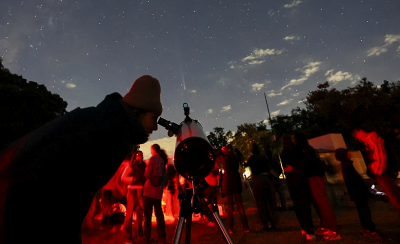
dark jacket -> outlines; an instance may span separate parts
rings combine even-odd
[[[234,154],[229,155],[229,156],[222,154],[219,158],[218,156],[216,163],[221,164],[222,164],[224,171],[224,173],[222,179],[222,192],[225,194],[235,194],[242,193],[242,187],[241,178],[239,172],[239,161],[234,155]]]
[[[82,109],[78,108],[48,123],[13,143],[0,153],[0,239],[0,243],[55,243],[81,243],[81,226],[91,204],[93,197],[100,188],[108,182],[121,164],[125,157],[132,149],[133,145],[146,142],[148,136],[140,122],[126,103],[122,102],[120,93],[113,93],[95,107],[91,107]]]
[[[303,171],[304,165],[300,164],[304,161],[300,160],[301,156],[301,151],[298,150],[298,148],[294,147],[290,149],[283,149],[280,155],[283,168],[284,168],[289,165],[293,167],[293,171],[289,172],[285,172],[285,176],[286,175],[288,179],[294,177],[298,178],[304,176],[304,172]]]
[[[395,153],[399,151],[399,144],[400,144],[396,139],[397,134],[393,132],[390,132],[385,135],[384,140],[384,145],[387,158],[387,168],[385,172],[389,174],[394,178],[396,179],[398,176],[399,167],[398,166],[398,159]]]
[[[269,173],[271,169],[271,167],[265,155],[261,154],[253,154],[248,160],[245,166],[250,167],[251,171],[253,176],[259,175],[263,173]]]
[[[309,145],[300,146],[296,145],[295,148],[300,154],[300,157],[297,159],[300,160],[299,165],[301,165],[301,169],[303,170],[304,174],[306,177],[319,176],[324,176],[325,174],[326,164],[321,160],[319,156],[315,151],[313,147]]]
[[[353,166],[353,162],[346,155],[347,151],[343,152],[337,148],[336,152],[337,158],[341,164],[341,169],[342,173],[349,196],[352,201],[362,200],[366,200],[370,195],[369,190],[367,185],[363,179]]]

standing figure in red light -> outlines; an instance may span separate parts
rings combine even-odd
[[[143,187],[145,183],[146,179],[144,175],[146,168],[146,164],[143,160],[143,154],[141,151],[137,151],[132,155],[131,164],[126,168],[121,177],[123,182],[127,183],[127,207],[123,229],[123,235],[127,243],[132,242],[134,238],[143,235],[143,231],[142,227],[144,206],[143,201]],[[137,222],[136,220],[137,233],[133,233],[132,227],[133,215],[136,212]]]
[[[338,231],[337,221],[328,197],[326,187],[324,176],[325,176],[325,168],[320,159],[319,161],[319,155],[315,151],[313,147],[309,145],[305,135],[301,133],[294,133],[292,136],[293,143],[300,154],[299,157],[300,163],[303,167],[302,168],[305,177],[307,178],[311,192],[312,205],[313,205],[320,218],[320,227],[315,232],[316,235],[320,235],[326,240],[340,240],[341,237]]]
[[[179,179],[179,175],[175,168],[174,164],[168,162],[167,167],[167,176],[166,193],[165,191],[166,199],[166,204],[165,215],[167,216],[171,216],[176,220],[179,218],[180,204],[178,197],[179,193],[178,184]]]
[[[363,143],[365,147],[367,155],[366,163],[367,169],[367,173],[372,179],[376,180],[378,184],[382,187],[389,200],[394,207],[400,212],[400,192],[399,188],[396,183],[396,178],[390,174],[387,170],[387,157],[384,145],[384,139],[378,135],[375,131],[370,132],[362,128],[358,127],[358,128],[353,129],[352,134],[355,139]]]
[[[213,204],[217,204],[217,202],[220,191],[218,184],[219,180],[220,180],[219,167],[218,163],[215,163],[214,166],[213,170],[209,173],[209,175],[205,177],[205,181],[207,182],[209,186],[204,190],[204,197],[209,199]],[[200,220],[204,220],[203,221],[207,226],[212,227],[216,226],[216,223],[214,218],[213,217],[213,213],[208,209],[207,202],[202,199],[202,206],[203,204],[202,211],[202,215]]]
[[[145,171],[146,182],[144,186],[144,215],[145,219],[144,224],[144,234],[143,243],[150,243],[152,223],[151,218],[152,220],[153,206],[157,222],[158,239],[157,243],[161,244],[166,242],[166,238],[165,223],[164,214],[162,208],[162,198],[163,194],[164,186],[167,180],[166,173],[166,165],[168,161],[168,157],[165,150],[161,149],[158,144],[153,144],[151,147],[151,157]]]
[[[233,234],[234,220],[233,213],[234,209],[234,198],[239,211],[239,213],[243,228],[243,231],[246,233],[250,232],[247,217],[243,206],[242,199],[242,185],[239,171],[239,167],[240,163],[235,153],[232,145],[229,144],[221,148],[222,155],[217,158],[216,164],[222,164],[224,170],[224,174],[222,178],[222,190],[223,194],[227,197],[228,209],[228,230],[229,234]]]

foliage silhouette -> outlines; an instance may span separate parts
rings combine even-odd
[[[3,66],[2,60],[0,56],[0,144],[0,151],[7,146],[7,145],[44,124],[66,113],[67,102],[64,101],[58,94],[54,94],[47,90],[45,86],[32,81],[28,81],[19,75],[11,73],[8,69]]]

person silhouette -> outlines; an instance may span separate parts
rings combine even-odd
[[[157,119],[162,114],[161,93],[161,86],[157,79],[149,75],[144,75],[135,80],[130,89],[123,97],[118,93],[107,95],[104,100],[94,107],[78,108],[50,122],[12,143],[0,153],[0,243],[6,244],[13,243],[52,243],[56,242],[71,243],[82,243],[81,227],[95,194],[110,180],[134,145],[142,144],[148,140],[150,134],[157,129]]]

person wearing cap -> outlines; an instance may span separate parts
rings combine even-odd
[[[141,144],[147,141],[150,134],[157,129],[157,119],[162,114],[161,95],[161,86],[157,79],[149,75],[144,75],[135,80],[128,93],[123,97],[118,93],[109,94],[96,107],[78,108],[42,126],[12,143],[0,153],[0,243],[82,243],[81,227],[96,192],[110,180],[126,156],[132,149],[134,145]]]

